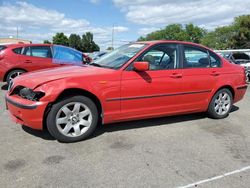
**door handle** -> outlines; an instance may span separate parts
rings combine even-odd
[[[30,60],[25,60],[24,63],[32,63],[32,61]]]
[[[210,74],[213,76],[219,76],[220,74],[220,72],[214,71]]]
[[[182,74],[176,73],[172,73],[174,74],[170,75],[171,78],[182,78]]]

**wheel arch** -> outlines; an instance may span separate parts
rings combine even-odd
[[[232,93],[233,99],[234,101],[235,95],[235,91],[233,87],[231,85],[227,84],[228,85],[223,85],[219,87],[212,92],[212,94],[208,99],[208,101],[206,109],[207,110],[211,101],[213,98],[213,97],[219,90],[224,89],[230,89],[228,90]]]
[[[21,70],[27,72],[29,72],[25,69],[21,68],[16,67],[18,68],[13,68],[7,71],[4,76],[3,78],[3,82],[6,82],[7,77],[9,73],[15,70]]]
[[[46,121],[47,116],[50,111],[51,108],[53,104],[57,103],[58,101],[62,100],[67,97],[78,95],[81,95],[90,98],[95,104],[97,108],[99,116],[100,122],[102,122],[103,110],[101,102],[98,97],[94,94],[86,90],[78,88],[67,88],[61,92],[53,103],[49,103],[45,110],[43,120],[43,129],[45,129],[47,128]]]
[[[218,92],[219,90],[224,89],[228,89],[232,94],[234,100],[235,96],[235,92],[234,88],[230,85],[226,85],[219,87],[215,92],[214,94]]]
[[[214,89],[213,95],[212,95],[208,104],[207,110],[206,110],[209,116],[210,117],[214,119],[220,119],[224,118],[228,116],[232,107],[231,105],[229,109],[226,113],[227,114],[218,114],[218,113],[214,111],[214,106],[213,108],[214,103],[212,103],[214,99],[214,97],[220,90],[225,89],[229,90],[231,92],[232,96],[232,106],[234,102],[233,103],[235,96],[235,92],[234,88],[230,85],[222,85],[222,86],[218,88],[215,91]]]

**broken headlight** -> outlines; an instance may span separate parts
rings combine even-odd
[[[33,101],[39,101],[39,99],[43,97],[45,94],[43,92],[37,91],[33,91],[32,89],[26,88],[22,88],[21,90],[20,88],[19,95],[20,96],[25,99],[27,99]]]

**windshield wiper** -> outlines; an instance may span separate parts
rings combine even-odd
[[[95,63],[92,63],[88,64],[94,66],[99,67],[103,67],[99,64]]]
[[[88,65],[93,65],[93,66],[105,68],[114,69],[113,67],[102,65],[95,63],[91,63]]]

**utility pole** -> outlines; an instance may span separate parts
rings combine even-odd
[[[112,44],[111,45],[113,51],[114,48],[114,25],[113,23],[112,34]]]
[[[19,34],[18,27],[17,25],[17,31],[16,35],[17,39],[19,38]]]

